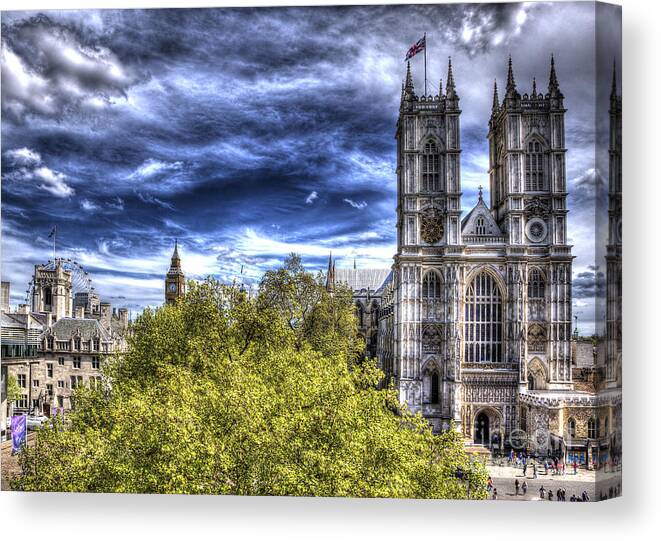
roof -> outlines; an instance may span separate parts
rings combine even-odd
[[[335,269],[335,283],[346,283],[353,291],[369,290],[374,292],[382,287],[385,281],[391,273],[390,269]]]
[[[59,318],[53,325],[52,332],[56,339],[63,340],[67,340],[79,333],[82,339],[87,340],[97,336],[104,340],[110,340],[108,333],[104,330],[99,321],[95,319],[71,318]]]
[[[42,314],[32,312],[28,314],[16,312],[9,312],[1,311],[0,323],[2,327],[6,327],[27,328],[28,320],[30,323],[30,328],[37,328],[45,326],[45,316]]]

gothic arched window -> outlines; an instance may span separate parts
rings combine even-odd
[[[44,290],[44,301],[43,301],[45,306],[50,307],[52,304],[52,289],[49,287],[45,287]]]
[[[502,358],[502,300],[500,291],[494,278],[488,272],[482,272],[475,277],[466,290],[464,339],[465,345],[465,362],[501,362]]]
[[[531,299],[545,299],[545,281],[540,270],[535,268],[530,271],[529,275],[528,286],[528,297]]]
[[[608,436],[609,434],[609,421],[607,416],[605,419],[604,417],[604,436]]]
[[[574,419],[573,418],[569,418],[567,422],[567,429],[568,435],[572,438],[574,438],[576,433],[576,424]]]
[[[544,168],[543,164],[544,156],[542,146],[538,140],[533,140],[528,143],[525,161],[526,165],[526,191],[542,191],[544,188]]]
[[[422,299],[423,319],[436,319],[441,315],[439,314],[441,301],[441,277],[436,271],[429,271],[424,275],[422,286]]]
[[[529,373],[528,378],[528,390],[535,390],[535,380],[533,375]]]
[[[476,221],[475,227],[475,231],[476,235],[486,235],[486,224],[485,220],[483,216],[479,216]]]
[[[439,377],[438,373],[435,369],[431,375],[431,387],[430,400],[432,404],[439,404]]]
[[[598,428],[596,420],[592,417],[588,422],[588,438],[592,439],[596,439],[598,436]]]
[[[425,145],[422,160],[422,191],[436,192],[440,190],[439,181],[439,157],[436,145],[433,141],[428,141]]]

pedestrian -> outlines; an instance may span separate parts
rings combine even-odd
[[[520,480],[516,479],[514,484],[515,488],[515,495],[519,496],[519,488],[520,486],[519,481]]]
[[[562,501],[562,490],[559,488],[556,492],[556,501]]]
[[[587,491],[583,491],[582,496],[582,500],[583,502],[587,502],[589,501],[589,497]]]
[[[549,469],[548,462],[546,461],[544,461],[544,465],[545,475],[548,475],[548,467]]]
[[[553,492],[554,491],[550,490],[548,492],[548,500],[551,501],[553,500]]]
[[[525,478],[527,471],[527,464],[524,458],[523,465],[523,475]]]
[[[562,497],[562,501],[565,502],[566,500],[566,492],[564,488],[562,488],[561,491]]]
[[[532,465],[533,471],[533,479],[536,479],[537,477],[537,466],[535,462],[534,461]]]
[[[495,488],[494,487],[493,492],[492,499],[495,500],[497,500],[497,489]]]
[[[572,494],[571,499],[570,497],[570,502],[576,502],[577,500],[576,496],[574,495],[576,494]]]
[[[491,477],[492,476],[489,476],[487,482],[487,489],[490,493],[493,488],[493,481]]]
[[[544,485],[541,485],[539,491],[541,501],[545,499],[546,492],[543,486]]]
[[[522,492],[524,496],[526,495],[528,486],[526,480],[524,480],[522,484]]]
[[[577,470],[578,466],[577,462],[574,458],[573,465],[574,475],[578,474],[577,473]]]

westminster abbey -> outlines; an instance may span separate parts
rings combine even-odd
[[[345,282],[353,288],[361,330],[366,339],[368,354],[373,354],[398,391],[401,402],[428,419],[436,433],[454,426],[471,443],[509,448],[513,434],[523,431],[537,439],[538,451],[578,451],[584,461],[600,450],[600,424],[613,427],[617,398],[598,399],[588,366],[594,366],[593,346],[572,336],[572,247],[567,242],[567,197],[564,99],[551,56],[548,87],[541,93],[533,80],[531,93],[519,93],[510,57],[502,100],[494,82],[492,111],[488,124],[490,202],[484,200],[481,187],[475,207],[462,218],[460,100],[450,61],[445,86],[438,95],[420,96],[415,93],[410,64],[403,84],[397,130],[397,250],[392,269],[337,269],[329,261],[329,282]]]

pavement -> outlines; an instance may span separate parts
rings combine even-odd
[[[538,477],[534,479],[531,467],[528,467],[527,476],[523,477],[523,467],[488,465],[487,468],[497,491],[499,500],[525,500],[540,501],[539,489],[543,486],[546,491],[546,500],[548,496],[548,489],[553,491],[553,501],[556,502],[556,493],[559,488],[564,488],[566,495],[566,502],[573,503],[569,501],[573,493],[578,498],[586,490],[591,501],[599,501],[599,494],[608,494],[609,489],[621,491],[621,472],[605,473],[601,471],[597,472],[584,469],[579,469],[576,475],[572,469],[568,469],[566,475],[552,475],[550,469],[547,475],[542,468],[538,466]],[[517,478],[521,485],[525,479],[528,487],[525,497],[520,490],[516,496],[514,483]]]

